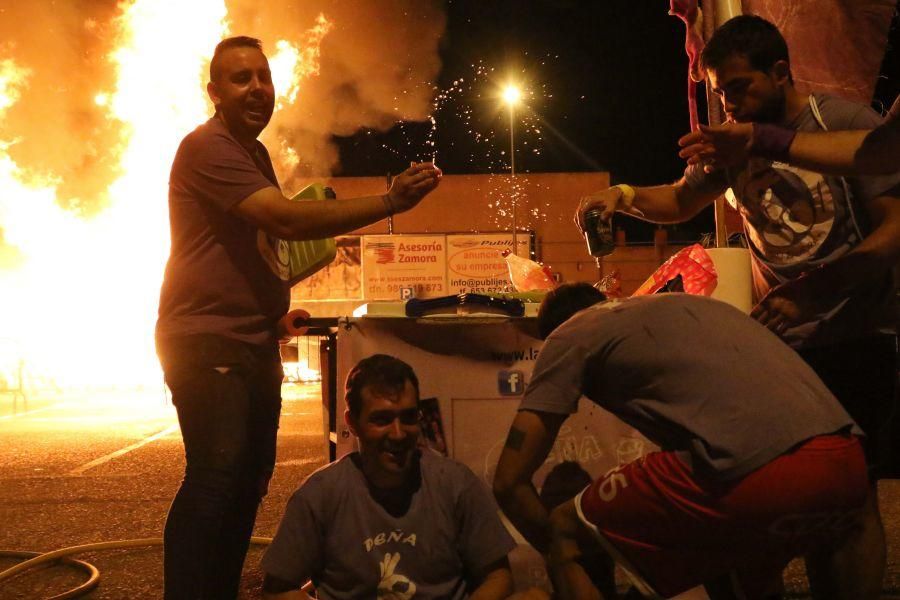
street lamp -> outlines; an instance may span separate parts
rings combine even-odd
[[[509,84],[504,88],[502,96],[504,101],[509,106],[510,127],[509,125],[510,137],[510,161],[511,183],[513,184],[512,203],[513,237],[513,253],[517,255],[517,194],[514,187],[515,167],[514,125],[515,106],[521,100],[521,91],[515,84]]]

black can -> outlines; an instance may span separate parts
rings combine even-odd
[[[593,209],[586,212],[583,217],[583,232],[589,254],[594,257],[600,257],[609,255],[615,250],[615,242],[612,230],[611,221],[604,221],[601,219],[602,209]]]

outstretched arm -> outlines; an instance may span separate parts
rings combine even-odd
[[[270,234],[282,239],[293,240],[319,239],[349,232],[397,213],[409,210],[415,206],[438,185],[441,175],[441,171],[428,162],[412,166],[395,178],[388,194],[357,198],[320,201],[295,202],[288,200],[276,187],[266,187],[252,194],[237,204],[233,210],[240,216]]]
[[[635,217],[653,223],[674,223],[686,221],[696,215],[699,211],[712,202],[723,190],[712,192],[699,192],[692,189],[681,179],[677,183],[647,187],[634,187],[617,185],[582,198],[575,217],[576,224],[583,229],[584,214],[590,210],[601,209],[601,220],[608,222],[616,212]]]
[[[515,417],[499,460],[493,484],[493,490],[499,504],[511,522],[533,547],[543,554],[548,551],[550,542],[549,514],[542,504],[532,482],[533,475],[546,459],[557,436],[560,426],[568,416],[527,410],[520,410]]]
[[[683,147],[679,154],[691,164],[704,163],[709,168],[735,167],[744,164],[751,155],[785,162],[804,168],[824,173],[848,175],[865,174],[887,174],[900,170],[900,98],[894,103],[887,121],[874,129],[824,132],[798,132],[767,124],[727,123],[716,126],[701,126],[700,130],[683,136],[678,143]]]
[[[803,134],[798,134],[791,146],[789,154],[789,163],[821,172],[852,175],[857,174],[887,174],[900,170],[900,119],[895,118],[870,131],[843,131]]]

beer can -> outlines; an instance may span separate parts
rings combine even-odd
[[[602,209],[593,209],[586,212],[583,217],[583,232],[589,254],[594,257],[601,257],[611,254],[615,248],[615,242],[612,230],[611,220],[605,221],[601,220]]]

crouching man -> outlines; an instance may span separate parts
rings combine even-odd
[[[512,592],[512,581],[507,555],[516,545],[500,520],[498,508],[486,487],[467,467],[417,446],[419,434],[419,382],[410,365],[388,355],[374,355],[359,362],[349,373],[346,384],[346,422],[358,441],[359,450],[314,472],[292,496],[277,532],[262,561],[265,599],[310,598],[300,587],[310,579],[320,599],[386,598],[392,600],[439,598],[484,600],[505,598]]]
[[[857,436],[862,433],[809,366],[774,334],[733,307],[709,298],[678,294],[643,297],[607,304],[602,294],[586,284],[570,284],[549,293],[539,312],[540,333],[546,340],[500,458],[494,482],[495,493],[508,517],[538,550],[549,554],[548,563],[556,590],[562,598],[600,598],[582,564],[587,544],[598,544],[628,571],[642,595],[669,597],[703,584],[712,598],[764,598],[777,588],[783,566],[815,545],[837,543],[858,524],[858,513],[868,494],[866,463]],[[575,411],[582,395],[625,421],[663,449],[619,466],[549,513],[540,505],[531,477],[546,458],[566,417]]]

